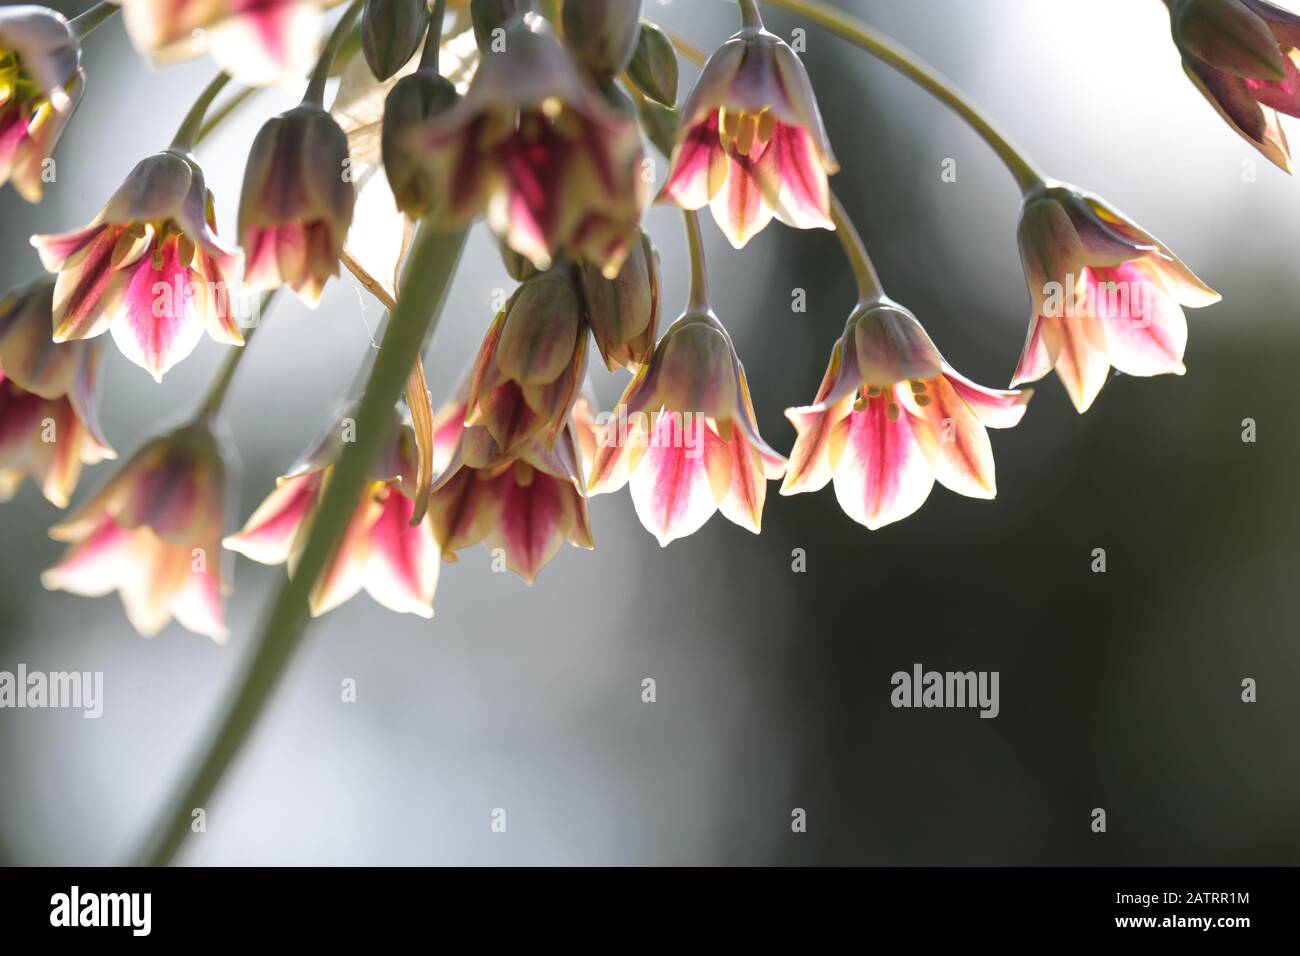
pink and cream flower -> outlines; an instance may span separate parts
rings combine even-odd
[[[206,329],[215,340],[234,345],[244,344],[237,322],[237,286],[233,280],[240,255],[217,238],[212,197],[205,185],[202,171],[191,157],[167,150],[140,162],[98,216],[87,227],[70,233],[31,237],[46,269],[58,275],[54,294],[53,335],[56,342],[94,338],[109,329],[121,353],[161,381],[164,374],[193,350]]]
[[[1025,199],[1018,231],[1018,242],[1031,298],[1031,318],[1028,337],[1011,386],[1041,379],[1054,368],[1080,414],[1090,407],[1108,378],[1110,366],[1128,375],[1183,374],[1187,327],[1183,307],[1200,308],[1221,299],[1163,244],[1098,198],[1063,184],[1050,184]]]
[[[598,416],[596,456],[589,482],[590,494],[613,492],[630,483],[633,504],[644,527],[664,546],[699,529],[718,509],[733,522],[757,534],[760,530],[767,481],[781,478],[787,463],[759,434],[745,374],[728,333],[711,312],[688,312],[668,329],[649,360],[628,385],[615,411]]]
[[[813,405],[786,410],[798,433],[781,493],[787,495],[817,491],[833,480],[837,499],[848,517],[873,530],[911,515],[926,501],[936,480],[954,492],[974,498],[993,498],[996,492],[993,455],[986,428],[1011,428],[1020,422],[1032,392],[992,390],[975,384],[949,367],[915,317],[900,306],[883,299],[861,307],[848,319]]]
[[[129,36],[138,52],[149,54],[160,66],[208,54],[243,84],[265,85],[305,76],[315,60],[320,32],[320,0],[120,0]]]
[[[718,225],[737,249],[743,247],[774,218],[797,229],[834,228],[830,214],[828,176],[839,171],[805,67],[787,43],[760,27],[747,27],[728,40],[706,63],[684,107],[667,180],[659,199],[693,211],[709,206]]]
[[[616,275],[635,240],[646,188],[641,175],[643,147],[635,117],[609,104],[581,73],[542,20],[516,18],[504,29],[507,55],[485,55],[464,98],[404,135],[411,137],[410,153],[421,161],[433,196],[434,217],[448,228],[467,225],[486,210],[488,222],[510,248],[546,270],[560,251],[598,264],[610,278]]]
[[[439,550],[429,517],[414,526],[415,439],[410,427],[403,424],[363,492],[340,545],[309,597],[312,616],[321,615],[348,601],[364,589],[374,600],[393,611],[431,618],[438,576]],[[295,571],[340,446],[332,437],[310,455],[304,465],[278,481],[276,489],[262,503],[239,532],[224,539],[225,547],[265,565],[287,564],[290,575]]]
[[[146,638],[158,634],[174,617],[183,627],[222,643],[228,635],[222,612],[222,595],[227,589],[221,566],[225,471],[215,437],[205,427],[192,424],[147,444],[74,516],[50,529],[51,538],[71,544],[61,561],[41,576],[45,588],[94,597],[118,591],[131,624]]]
[[[562,431],[585,376],[589,337],[580,295],[567,268],[535,276],[522,284],[490,326],[476,359],[468,386],[466,425],[483,425],[504,455],[512,455],[535,439],[550,447]]]
[[[240,199],[238,234],[247,258],[245,282],[256,289],[289,286],[309,306],[316,307],[328,278],[338,275],[340,255],[352,220],[356,197],[352,182],[345,176],[349,157],[347,136],[328,112],[307,103],[268,121],[259,132],[251,149]]]
[[[1300,117],[1300,17],[1265,0],[1165,0],[1170,10],[1172,34],[1183,59],[1185,72],[1222,118],[1269,160],[1287,172],[1292,172],[1288,143],[1278,113]]]
[[[96,382],[101,349],[96,343],[80,342],[56,344],[49,338],[54,281],[43,277],[0,299],[0,501],[10,500],[29,473],[38,482],[46,498],[58,507],[66,507],[79,479],[83,464],[93,464],[116,457],[100,430],[96,410]]]
[[[19,194],[30,203],[41,201],[46,163],[81,97],[85,79],[80,60],[80,48],[66,18],[52,9],[32,5],[0,6],[0,186],[11,181]]]
[[[577,548],[594,549],[584,488],[579,435],[575,423],[568,424],[550,448],[533,440],[517,455],[505,454],[484,426],[463,427],[451,459],[433,487],[428,510],[445,560],[455,562],[459,551],[483,542],[490,551],[501,550],[507,567],[532,586],[543,567],[552,560],[566,541]]]

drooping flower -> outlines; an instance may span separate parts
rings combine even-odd
[[[1018,242],[1031,297],[1031,319],[1027,340],[1011,386],[1042,379],[1054,367],[1079,413],[1086,412],[1105,383],[1111,366],[1128,375],[1182,374],[1187,328],[1183,307],[1201,308],[1219,301],[1220,296],[1207,286],[1163,244],[1098,198],[1065,184],[1049,184],[1025,200],[1018,231]]]
[[[516,18],[504,29],[504,52],[486,52],[465,97],[406,135],[414,137],[411,154],[421,158],[435,202],[435,218],[447,227],[466,225],[486,210],[489,225],[516,251],[546,270],[561,250],[577,259],[594,261],[611,276],[616,274],[634,241],[645,190],[641,175],[642,141],[634,116],[609,104],[580,73],[543,21]]]
[[[414,436],[409,426],[402,425],[364,489],[340,545],[309,597],[312,616],[322,615],[351,599],[363,589],[377,602],[394,611],[431,618],[438,575],[439,550],[428,518],[413,527],[410,522],[414,514],[413,487],[416,472]],[[224,538],[224,547],[267,565],[288,564],[289,574],[294,574],[339,449],[336,431],[307,458],[303,465],[279,480],[276,488],[255,511],[239,533]]]
[[[249,85],[264,85],[306,75],[314,60],[319,40],[320,0],[121,0],[127,31],[136,49],[164,65],[208,54],[239,81]]]
[[[596,457],[589,483],[590,494],[613,492],[630,482],[633,502],[642,524],[664,545],[699,529],[718,510],[735,523],[758,534],[768,482],[784,475],[786,461],[760,437],[744,371],[728,333],[711,312],[688,312],[668,329],[650,358],[627,387],[614,412],[600,416]]]
[[[254,288],[272,288],[287,284],[308,305],[316,307],[327,279],[338,274],[340,256],[353,216],[356,192],[348,175],[348,139],[332,116],[313,104],[304,104],[264,123],[253,143],[241,193],[238,234],[247,258],[245,281]]]
[[[32,5],[0,6],[0,186],[11,180],[17,192],[30,203],[40,202],[43,192],[45,165],[81,97],[85,78],[80,61],[80,48],[64,16],[48,8]]]
[[[1166,0],[1170,9],[1172,33],[1188,76],[1228,124],[1273,163],[1291,173],[1289,146],[1277,113],[1300,117],[1300,17],[1265,0]]]
[[[216,236],[212,197],[205,185],[202,171],[192,157],[166,150],[140,162],[105,207],[86,228],[68,233],[31,237],[46,269],[58,275],[54,297],[54,341],[59,342],[92,338],[109,329],[122,354],[161,380],[165,373],[194,349],[205,328],[216,341],[236,345],[244,344],[236,318],[236,286],[233,279],[240,255]]]
[[[83,464],[93,464],[116,457],[100,430],[96,410],[96,381],[101,350],[97,343],[81,342],[55,344],[50,336],[54,280],[43,277],[0,298],[0,501],[10,500],[28,473],[39,483],[46,498],[58,507],[66,507],[79,479]]]
[[[974,384],[946,363],[916,318],[903,307],[883,299],[859,308],[849,319],[812,406],[787,409],[786,415],[799,432],[781,493],[785,495],[819,491],[832,479],[839,505],[854,520],[874,530],[912,514],[926,501],[936,480],[956,493],[977,498],[993,498],[996,494],[993,453],[985,428],[1010,428],[1020,422],[1032,392],[993,390]]]
[[[623,367],[633,370],[648,359],[654,348],[660,312],[659,257],[648,236],[643,231],[617,276],[609,280],[599,269],[589,265],[582,269],[581,277],[588,320],[595,341],[610,371]]]
[[[736,248],[742,248],[774,218],[797,229],[834,228],[830,215],[828,177],[838,170],[805,67],[787,43],[760,27],[746,27],[721,46],[706,63],[683,109],[667,181],[659,199],[693,211],[709,205],[718,225]]]
[[[228,637],[220,601],[226,588],[220,545],[224,512],[225,470],[215,437],[205,426],[189,425],[146,444],[79,512],[50,530],[51,538],[71,544],[61,561],[41,576],[45,588],[97,597],[117,590],[133,627],[149,638],[162,630],[173,617],[186,628],[221,643]]]
[[[576,425],[568,424],[549,448],[537,441],[529,442],[519,455],[505,454],[482,425],[463,428],[452,458],[433,487],[428,510],[445,560],[456,561],[459,551],[483,542],[490,551],[502,551],[506,566],[532,586],[543,567],[556,555],[565,541],[578,548],[594,549],[583,485],[583,475]]]
[[[579,294],[567,270],[560,269],[533,277],[522,284],[493,322],[484,338],[468,384],[466,425],[483,425],[505,455],[511,455],[535,438],[550,447],[566,425],[566,419],[585,377],[588,335]]]

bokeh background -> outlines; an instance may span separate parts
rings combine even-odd
[[[934,62],[988,109],[1051,174],[1101,193],[1165,240],[1226,297],[1221,305],[1192,313],[1186,378],[1112,379],[1089,414],[1076,416],[1055,378],[1043,382],[1022,426],[994,434],[1000,497],[967,501],[938,487],[919,514],[873,534],[847,520],[831,493],[781,499],[771,485],[761,538],[715,517],[699,534],[663,549],[638,524],[626,492],[592,500],[596,553],[565,549],[533,588],[492,570],[485,549],[443,568],[433,622],[386,612],[362,596],[316,622],[289,674],[180,859],[191,864],[1272,864],[1300,862],[1300,670],[1296,575],[1300,292],[1300,188],[1225,128],[1183,75],[1158,0],[839,0]],[[122,862],[141,841],[239,673],[265,600],[284,570],[238,562],[225,648],[173,626],[151,642],[133,634],[116,600],[44,593],[37,577],[60,553],[44,532],[57,515],[29,485],[0,512],[0,669],[105,671],[105,716],[93,722],[72,711],[0,710],[0,862],[30,864]],[[834,181],[861,227],[891,295],[920,315],[952,364],[980,382],[1005,385],[1021,347],[1028,304],[1014,243],[1018,195],[1011,179],[977,137],[921,90],[827,34],[808,27],[806,57],[844,173]],[[794,438],[781,410],[810,400],[852,302],[852,283],[832,235],[771,228],[738,254],[705,222],[715,300],[745,359],[764,435],[784,449]],[[207,62],[151,72],[113,21],[87,42],[88,92],[58,154],[59,179],[39,208],[0,192],[0,285],[11,286],[40,269],[26,237],[85,223],[142,154],[161,148],[213,68]],[[351,280],[338,280],[317,313],[287,301],[276,308],[242,367],[228,409],[241,520],[328,421],[370,347],[381,312]],[[102,406],[106,433],[122,454],[191,410],[223,355],[207,340],[160,385],[109,349]],[[452,384],[473,354],[505,277],[492,241],[475,232],[426,366],[435,395]],[[1002,714],[891,708],[890,675],[920,662],[929,670],[999,670]],[[262,118],[294,102],[289,94],[267,93],[200,150],[226,231],[232,228],[247,146]],[[722,0],[646,0],[645,13],[710,49],[732,33],[736,10]],[[664,256],[666,322],[684,303],[684,245],[676,212],[653,210],[647,223]],[[593,382],[608,407],[625,380],[601,371]],[[77,502],[106,480],[108,464],[85,473]],[[797,22],[773,9],[768,26],[787,37]],[[1108,833],[1090,832],[1092,808],[1107,809]],[[1258,703],[1240,702],[1242,678],[1258,681]],[[807,810],[807,833],[791,833],[791,809]],[[357,703],[340,702],[340,681],[357,681]],[[507,833],[490,831],[494,807],[508,811]],[[807,289],[807,313],[789,310],[793,289]],[[1108,573],[1089,570],[1096,547],[1107,549]],[[1258,443],[1241,442],[1245,417],[1258,421]],[[645,677],[657,680],[657,703],[640,700]],[[791,572],[794,548],[806,550],[807,572]],[[957,160],[957,182],[940,180],[947,158]]]

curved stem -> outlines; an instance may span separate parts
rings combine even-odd
[[[425,225],[417,233],[404,274],[401,294],[377,355],[356,414],[356,441],[345,444],[324,493],[296,572],[282,583],[267,614],[234,698],[221,715],[199,761],[180,786],[154,826],[141,862],[163,866],[171,861],[189,833],[192,810],[205,806],[242,748],[299,644],[309,619],[308,598],[340,542],[374,461],[396,425],[392,412],[423,343],[436,322],[465,242],[467,229],[445,234]]]
[[[259,326],[251,326],[244,332],[244,346],[232,348],[216,378],[212,382],[196,416],[196,420],[207,420],[215,418],[219,413],[232,381],[254,335]],[[273,289],[262,296],[259,305],[258,320],[263,316],[279,290]]]
[[[830,198],[831,216],[839,239],[849,262],[857,284],[860,304],[864,304],[879,300],[883,294],[881,282],[859,233],[849,216],[838,196],[832,192]]]
[[[418,69],[439,73],[441,68],[439,62],[442,32],[447,10],[447,0],[435,0]]]
[[[193,149],[208,109],[218,94],[230,80],[229,74],[223,72],[217,75],[203,91],[190,109],[173,139],[171,146],[173,150],[188,152]]]
[[[339,20],[331,34],[310,78],[309,84],[302,102],[323,108],[325,87],[334,59],[362,9],[361,0],[355,0]]]
[[[262,92],[263,88],[255,87],[246,87],[226,101],[221,107],[205,118],[204,122],[194,138],[193,146],[197,147],[205,140],[223,123],[257,93]]]
[[[767,0],[773,5],[804,17],[857,46],[884,62],[922,87],[954,111],[993,149],[1014,177],[1023,194],[1027,195],[1043,187],[1044,178],[1035,167],[977,107],[936,71],[910,51],[856,19],[833,8],[822,0]]]
[[[763,28],[763,21],[756,0],[738,0],[742,19],[742,29],[751,29],[758,30]]]
[[[698,213],[692,210],[683,210],[689,249],[690,269],[690,282],[687,311],[694,312],[711,312],[706,265],[704,257],[702,236]]]
[[[107,0],[103,0],[81,14],[68,21],[68,26],[77,42],[82,41],[117,12],[119,6]]]

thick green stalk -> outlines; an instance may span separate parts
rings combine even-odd
[[[441,233],[426,225],[418,231],[403,276],[402,287],[356,414],[356,441],[345,444],[334,467],[296,572],[281,585],[269,610],[234,699],[226,706],[199,760],[150,832],[147,849],[139,856],[142,863],[162,866],[171,862],[190,831],[192,810],[206,805],[243,746],[300,643],[309,620],[308,597],[342,539],[370,471],[394,428],[393,408],[402,393],[407,377],[440,313],[468,232]]]
[[[83,40],[118,11],[118,5],[103,0],[78,16],[68,21],[68,25],[75,39],[79,42]]]
[[[171,144],[171,149],[183,152],[192,151],[208,111],[216,97],[231,79],[229,74],[222,72],[217,75],[201,93],[185,117]]]
[[[311,76],[308,87],[303,99],[303,104],[312,104],[323,108],[325,87],[334,60],[362,10],[362,0],[356,0],[342,16],[331,34]]]
[[[1028,195],[1044,186],[1044,178],[1033,165],[982,112],[951,83],[912,52],[853,17],[837,10],[822,0],[766,0],[771,6],[780,7],[809,20],[836,34],[884,62],[922,87],[958,114],[993,149],[1014,177],[1023,194]]]

